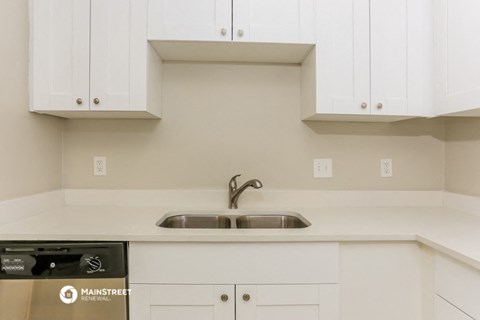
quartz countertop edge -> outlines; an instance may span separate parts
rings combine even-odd
[[[66,206],[6,224],[0,225],[0,241],[126,241],[149,242],[309,242],[317,241],[326,242],[418,242],[459,260],[475,268],[480,270],[480,216],[441,207],[361,207],[281,208],[282,211],[293,211],[301,214],[313,224],[305,229],[223,229],[169,229],[157,227],[155,223],[168,212],[182,210],[194,210],[190,208],[138,207],[130,206]],[[280,210],[279,208],[247,208],[243,210],[268,211]],[[202,211],[208,208],[195,208]]]

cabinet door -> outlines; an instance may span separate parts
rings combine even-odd
[[[90,0],[30,0],[31,57],[30,68],[30,106],[32,111],[51,110],[88,110],[89,90],[89,61],[90,39]]]
[[[231,28],[232,0],[149,0],[148,36],[149,40],[174,40],[231,41]]]
[[[328,285],[240,285],[236,286],[236,320],[339,320],[339,286],[334,284]]]
[[[407,0],[393,0],[389,1],[379,0],[371,0],[371,88],[372,114],[402,115],[407,113],[408,108],[407,99],[407,69],[408,65],[407,58]]]
[[[147,0],[92,0],[91,27],[91,78],[90,111],[126,111],[145,110],[146,104],[147,42],[146,38],[147,10]]]
[[[433,45],[433,20],[432,5],[430,0],[371,0],[371,92],[372,114],[383,115],[428,115],[433,113],[433,65],[432,61]]]
[[[314,11],[314,0],[233,0],[233,41],[287,43],[314,43]]]
[[[475,320],[442,298],[437,295],[435,298],[435,320]]]
[[[370,114],[370,70],[369,27],[369,0],[323,0],[316,2],[316,32],[317,42],[315,59],[316,63],[316,112],[324,114]]]
[[[435,45],[436,81],[436,110],[438,114],[445,114],[478,109],[480,105],[480,37],[477,36],[480,29],[480,19],[478,19],[479,0],[439,0],[435,2]]]
[[[166,320],[170,319],[181,320],[235,320],[235,306],[234,285],[223,285],[219,286],[209,285],[163,285],[131,284],[130,307],[130,320]],[[222,296],[227,297],[226,301],[222,301]]]

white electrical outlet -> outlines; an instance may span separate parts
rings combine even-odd
[[[94,171],[94,175],[97,176],[105,176],[107,175],[106,158],[105,156],[95,156],[93,160]]]
[[[381,177],[393,177],[393,163],[392,159],[381,159],[380,163],[381,167],[380,169]]]
[[[328,178],[333,177],[333,163],[332,159],[314,159],[313,163],[314,169],[314,178]]]

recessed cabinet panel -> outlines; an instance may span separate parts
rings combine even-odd
[[[393,0],[389,1],[379,0],[370,0],[371,42],[371,101],[372,105],[371,114],[403,115],[407,114],[408,109],[407,98],[407,72],[408,68],[407,57],[407,0]]]
[[[149,15],[148,38],[158,40],[187,40],[210,41],[231,41],[231,32],[232,0],[149,0]]]
[[[89,67],[90,27],[89,23],[90,17],[90,0],[42,0],[30,2],[31,12],[31,53],[30,64],[31,84],[30,107],[32,111],[43,110],[88,110],[89,90]]]
[[[236,285],[236,320],[289,320],[293,319],[312,320],[339,320],[339,285],[334,284],[330,285]]]
[[[235,316],[235,294],[233,285],[145,285],[131,284],[132,293],[130,303],[130,316],[132,320],[166,320],[170,319],[183,320],[234,320]]]
[[[314,0],[233,0],[233,41],[258,42],[297,43],[314,43]]]
[[[355,114],[370,114],[370,64],[369,41],[369,0],[363,0],[354,1],[348,0],[329,0],[327,1],[317,1],[316,6],[317,24],[316,31],[318,44],[316,48],[316,71],[317,91],[316,104],[318,113]]]
[[[145,107],[146,67],[147,52],[146,39],[146,25],[141,22],[146,20],[147,0],[92,0],[92,12],[91,23],[92,27],[91,40],[91,111],[103,111],[108,110],[123,111],[134,110],[139,107]],[[138,90],[143,88],[143,92],[139,93]]]

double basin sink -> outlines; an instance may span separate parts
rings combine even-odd
[[[192,211],[167,213],[161,220],[157,222],[157,226],[164,228],[185,229],[291,229],[304,228],[310,226],[310,222],[301,215],[294,212],[243,212],[232,214],[229,212],[214,212]]]

